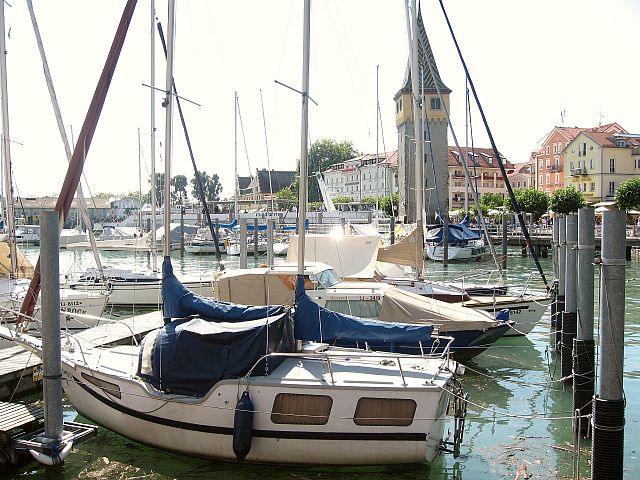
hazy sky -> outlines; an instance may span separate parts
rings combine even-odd
[[[635,0],[520,0],[444,0],[499,149],[511,162],[527,161],[531,151],[554,125],[561,125],[561,110],[565,111],[565,126],[589,126],[616,121],[631,132],[640,133],[637,50],[640,3]],[[199,169],[221,176],[224,197],[232,195],[234,167],[234,91],[238,92],[244,132],[238,135],[238,162],[240,175],[268,166],[260,93],[262,89],[270,165],[273,169],[294,169],[300,150],[300,97],[295,93],[273,83],[276,79],[299,89],[301,84],[302,0],[250,0],[244,1],[178,0],[175,77],[179,93],[203,106],[183,104]],[[397,148],[393,97],[402,84],[408,56],[404,0],[314,0],[312,4],[310,96],[319,103],[310,107],[310,142],[323,138],[352,141],[357,150],[369,153],[376,151],[376,65],[379,65],[379,95],[382,120],[379,151]],[[138,190],[138,128],[140,132],[143,191],[147,191],[150,162],[150,92],[141,84],[150,82],[150,0],[139,0],[84,170],[90,191],[121,193]],[[6,7],[9,99],[14,177],[20,196],[59,193],[67,163],[50,103],[26,2],[17,0]],[[121,0],[33,0],[65,124],[78,135],[126,1]],[[444,84],[453,90],[451,114],[459,140],[465,142],[465,79],[437,0],[422,0],[423,19]],[[173,174],[193,175],[183,135],[176,115]],[[158,171],[164,171],[164,110],[160,107],[161,95],[157,93]],[[472,120],[476,146],[489,146],[478,113],[473,109]],[[165,68],[161,46],[157,41],[156,86],[164,88]],[[156,0],[157,15],[166,26],[166,1]]]

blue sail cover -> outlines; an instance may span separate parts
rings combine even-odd
[[[473,231],[463,224],[448,224],[448,241],[453,244],[458,243],[465,243],[471,240],[478,240],[482,237],[480,234]],[[440,244],[443,240],[443,236],[444,226],[440,225],[435,227],[429,228],[425,237],[425,241]]]
[[[210,321],[200,318],[194,318],[172,321],[160,329],[152,332],[144,338],[140,350],[138,375],[152,384],[155,388],[170,393],[202,397],[219,381],[227,379],[234,379],[244,376],[267,353],[293,352],[295,348],[292,319],[287,312],[273,317],[245,322],[230,323]],[[250,374],[255,375],[266,375],[273,370],[283,361],[284,357],[275,356],[262,360]]]
[[[296,306],[294,314],[295,332],[296,339],[320,342],[333,343],[340,341],[349,343],[366,342],[386,343],[390,345],[401,343],[429,343],[433,329],[431,325],[408,324],[387,322],[361,318],[331,311],[317,304],[305,293],[304,288],[303,278],[298,276],[296,286]]]
[[[230,223],[224,224],[220,223],[219,226],[221,228],[233,229],[238,223],[237,219],[235,219]]]
[[[165,257],[162,268],[163,277],[162,282],[163,315],[164,319],[183,318],[195,315],[209,319],[227,322],[239,322],[260,319],[283,313],[285,310],[283,306],[250,306],[220,302],[197,295],[186,288],[174,275],[172,265],[169,257]]]

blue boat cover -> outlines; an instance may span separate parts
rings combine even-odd
[[[163,327],[148,334],[142,341],[139,358],[138,375],[158,389],[169,393],[202,397],[219,381],[227,379],[235,379],[246,375],[255,364],[259,362],[250,375],[267,375],[283,361],[284,357],[277,356],[259,360],[267,353],[293,352],[295,348],[292,319],[287,312],[273,317],[245,322],[232,323],[209,321],[202,318],[193,318],[177,320],[168,323]]]
[[[233,229],[238,223],[237,219],[235,219],[230,223],[224,224],[220,223],[219,226],[221,228]]]
[[[294,313],[295,333],[296,339],[319,342],[332,343],[339,340],[349,342],[381,342],[390,344],[407,343],[429,342],[433,329],[431,325],[408,324],[388,322],[362,318],[330,311],[314,302],[304,291],[304,282],[302,277],[298,276],[296,286],[296,305]]]
[[[283,313],[285,310],[283,306],[249,306],[216,301],[193,293],[184,286],[174,275],[172,265],[169,257],[165,257],[162,268],[163,278],[162,283],[163,317],[167,319],[176,318],[183,318],[195,315],[214,321],[239,322],[260,319]]]
[[[471,230],[463,224],[452,224],[454,223],[448,225],[448,241],[453,244],[456,243],[464,243],[470,240],[477,240],[481,238],[480,234]],[[425,241],[430,242],[441,243],[443,239],[443,234],[444,226],[440,225],[429,228],[425,237]]]
[[[192,293],[182,285],[174,275],[169,257],[165,257],[163,264],[163,284],[162,288],[165,318],[181,318],[166,323],[164,327],[153,331],[144,338],[140,350],[138,375],[162,391],[184,395],[203,396],[220,380],[243,377],[259,361],[251,375],[266,375],[283,361],[284,357],[271,357],[259,360],[268,353],[294,352],[295,344],[292,319],[285,307],[250,307],[211,301]]]

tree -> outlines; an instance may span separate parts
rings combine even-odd
[[[390,216],[394,216],[398,214],[399,197],[399,193],[394,193],[388,196],[384,196],[379,199],[379,203],[380,209]]]
[[[275,193],[276,203],[279,209],[287,209],[293,205],[298,203],[298,190],[293,188],[293,186],[291,186],[282,189]]]
[[[521,210],[527,213],[531,213],[536,220],[546,213],[549,207],[549,197],[545,192],[532,188],[523,188],[514,190],[514,196]],[[503,202],[503,206],[509,211],[513,211],[510,199],[507,195]]]
[[[492,209],[496,209],[504,204],[504,196],[500,194],[488,192],[482,194],[479,200],[480,205],[484,213],[485,207],[487,211]]]
[[[356,157],[358,153],[353,146],[352,142],[348,141],[338,142],[334,140],[325,138],[318,140],[312,144],[309,153],[309,202],[321,201],[319,189],[315,173],[320,173],[326,170],[330,167],[349,159]]]
[[[579,208],[585,206],[585,201],[581,192],[573,186],[566,187],[555,190],[550,199],[549,204],[549,209],[556,213],[563,214],[567,214],[577,212]]]
[[[162,202],[164,186],[164,173],[155,173],[155,184],[156,202],[156,206],[161,206]],[[150,176],[149,182],[151,185],[153,180]]]
[[[376,197],[372,196],[367,196],[363,198],[362,197],[361,203],[368,205],[375,205],[377,201]]]
[[[219,176],[216,174],[209,176],[206,171],[198,172],[197,174],[201,181],[206,202],[214,202],[219,200],[223,188],[219,180]],[[202,200],[198,189],[198,187],[195,175],[190,181],[192,188],[191,195],[200,201]]]
[[[620,184],[615,193],[616,202],[618,207],[623,210],[640,209],[640,177],[635,177],[627,180]]]
[[[333,197],[333,201],[334,205],[350,203],[353,203],[353,197],[349,196],[341,195],[343,196],[338,196],[334,198]]]
[[[188,184],[186,176],[182,175],[175,175],[171,180],[171,185],[173,188],[172,195],[172,199],[174,203],[182,204],[182,199],[186,199],[187,195],[186,187]]]

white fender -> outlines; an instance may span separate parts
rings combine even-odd
[[[68,442],[62,449],[58,454],[54,456],[50,456],[32,449],[29,450],[30,454],[40,463],[49,466],[61,464],[71,451],[74,442]]]

